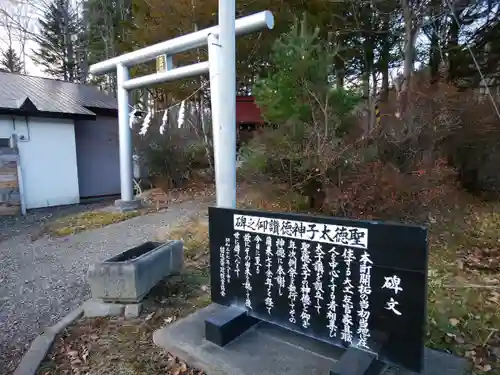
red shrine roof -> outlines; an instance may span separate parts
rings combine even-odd
[[[236,96],[236,122],[239,124],[264,124],[265,121],[262,117],[260,109],[255,102],[255,98],[252,96]]]

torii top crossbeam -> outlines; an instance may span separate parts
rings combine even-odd
[[[162,42],[100,62],[90,66],[90,73],[96,75],[100,75],[116,71],[117,64],[121,64],[125,66],[130,66],[153,60],[158,56],[162,54],[172,55],[206,45],[207,45],[207,39],[209,34],[219,35],[220,30],[219,26],[215,26]],[[244,35],[264,29],[272,29],[274,26],[274,19],[271,11],[263,11],[258,13],[238,19],[235,21],[235,32],[236,36]]]
[[[264,29],[273,29],[274,19],[271,12],[265,11],[235,20],[235,0],[219,0],[219,25],[182,36],[112,58],[91,66],[89,72],[95,76],[113,72],[117,73],[117,85],[119,136],[121,195],[121,201],[117,201],[119,207],[123,210],[133,209],[140,205],[140,201],[134,200],[133,187],[132,137],[129,125],[129,90],[203,74],[210,72],[212,119],[217,205],[223,207],[236,207],[236,115],[235,37]],[[169,56],[199,47],[208,45],[209,53],[209,61],[190,65],[131,79],[129,75],[129,67],[152,60],[164,54]]]

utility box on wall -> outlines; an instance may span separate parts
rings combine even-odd
[[[21,212],[21,199],[19,187],[18,168],[18,154],[17,149],[8,147],[0,147],[0,216],[10,216],[19,215]]]

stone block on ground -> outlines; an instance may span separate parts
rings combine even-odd
[[[102,300],[92,299],[85,302],[83,307],[84,311],[84,316],[89,318],[94,317],[115,316],[119,316],[123,314],[125,306],[121,304],[103,302]]]
[[[329,345],[265,322],[260,322],[241,336],[224,347],[220,347],[205,340],[205,320],[224,307],[216,304],[212,304],[189,316],[155,332],[153,339],[156,344],[177,356],[191,365],[204,371],[209,375],[219,374],[236,375],[272,375],[276,374],[299,375],[309,374],[320,375],[327,375],[334,365],[344,353],[343,349]],[[425,348],[424,370],[422,375],[460,375],[467,374],[470,368],[466,360]],[[387,375],[412,375],[415,374],[398,368],[385,366],[380,374]]]
[[[135,304],[129,304],[125,306],[125,317],[128,318],[135,318],[139,317],[140,314],[142,309],[142,305],[141,303],[137,303]]]
[[[327,345],[269,324],[260,323],[224,347],[220,347],[205,340],[205,320],[222,308],[214,303],[207,307],[154,333],[154,342],[190,364],[210,374],[244,375],[285,374],[290,375],[301,374],[328,374],[329,370],[336,361],[342,350]]]
[[[114,205],[116,209],[120,212],[128,212],[137,210],[141,208],[142,206],[142,200],[140,199],[134,199],[130,201],[124,201],[120,199],[114,202]]]
[[[90,266],[87,276],[93,298],[101,299],[107,302],[128,303],[137,303],[159,282],[166,277],[181,273],[183,266],[183,241],[170,241],[166,243],[148,242],[123,252],[103,262]]]

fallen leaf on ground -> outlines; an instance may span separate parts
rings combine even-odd
[[[492,366],[488,364],[487,364],[483,366],[482,367],[482,371],[487,372],[491,371],[492,370]]]
[[[167,323],[168,324],[169,324],[176,320],[176,318],[174,315],[173,317],[169,317],[163,320]]]
[[[75,366],[83,363],[82,362],[81,360],[77,358],[78,359],[75,359],[71,361],[71,365]]]
[[[493,303],[500,304],[500,293],[496,292],[492,292],[492,294],[488,299],[488,301]]]
[[[186,364],[187,363],[181,362],[180,363],[180,371],[182,372],[186,372],[188,368]]]
[[[145,319],[145,321],[147,321],[151,320],[155,313],[156,312],[151,312],[153,313],[148,314]]]
[[[86,346],[83,351],[82,356],[81,356],[83,361],[86,362],[88,358],[89,354],[89,350]]]
[[[169,374],[174,375],[180,375],[181,373],[181,368],[177,363],[175,368],[170,370],[169,373]]]
[[[473,358],[475,356],[476,352],[473,350],[471,351],[466,351],[465,353],[465,357],[468,358]]]

